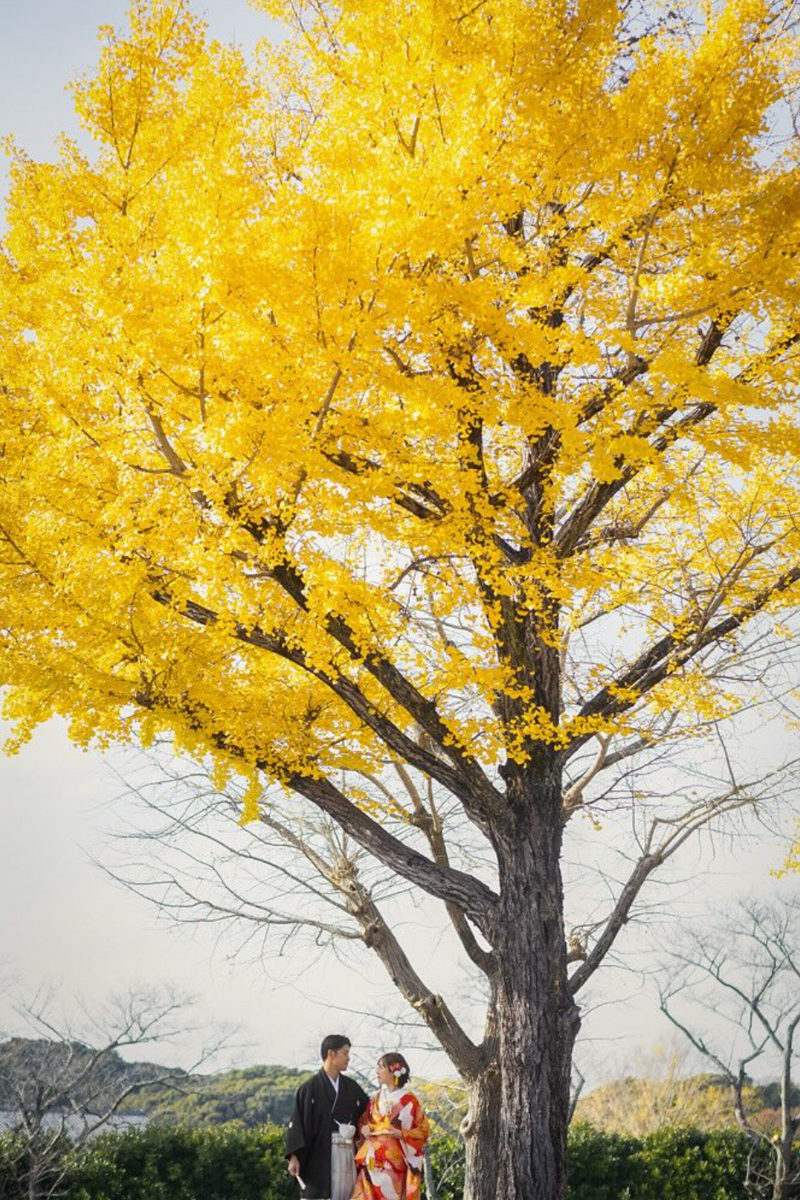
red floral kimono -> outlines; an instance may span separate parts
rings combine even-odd
[[[429,1123],[416,1097],[403,1087],[392,1092],[383,1089],[372,1098],[359,1123],[358,1132],[361,1143],[356,1153],[357,1181],[352,1200],[419,1200],[421,1175],[423,1164],[423,1148],[429,1136]],[[393,1127],[402,1131],[401,1138],[366,1134],[367,1127],[376,1129]]]

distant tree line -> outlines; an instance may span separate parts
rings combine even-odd
[[[281,1125],[288,1121],[296,1089],[309,1072],[277,1065],[259,1065],[201,1075],[188,1073],[177,1068],[156,1067],[147,1063],[128,1063],[114,1051],[106,1051],[102,1063],[104,1088],[109,1092],[126,1094],[116,1107],[119,1113],[141,1113],[158,1122],[195,1126],[238,1121],[250,1128],[267,1123]],[[10,1113],[20,1106],[19,1080],[22,1076],[29,1082],[46,1078],[51,1081],[63,1067],[63,1062],[69,1057],[75,1072],[90,1062],[93,1052],[90,1047],[41,1039],[15,1038],[0,1043],[0,1109]],[[91,1096],[85,1084],[82,1091],[70,1086],[72,1077],[63,1084],[63,1099],[82,1107]]]
[[[279,1065],[259,1065],[194,1076],[178,1069],[159,1067],[160,1082],[151,1082],[155,1068],[149,1063],[128,1063],[114,1052],[104,1062],[106,1080],[128,1093],[116,1110],[121,1114],[142,1114],[156,1123],[192,1127],[219,1125],[236,1120],[250,1130],[269,1123],[280,1127],[289,1120],[295,1091],[309,1072]],[[685,1075],[684,1058],[677,1054],[660,1064],[658,1050],[648,1059],[642,1058],[637,1070],[597,1087],[578,1101],[575,1119],[600,1131],[642,1137],[668,1127],[683,1126],[710,1133],[736,1124],[725,1077],[716,1073]],[[34,1062],[41,1068],[48,1053],[54,1066],[61,1047],[54,1043],[16,1038],[0,1044],[0,1110],[13,1111],[16,1097],[10,1079],[24,1071],[28,1079],[35,1077]],[[466,1112],[466,1094],[457,1081],[419,1082],[424,1104],[443,1134],[455,1132]],[[749,1110],[758,1127],[772,1134],[779,1126],[780,1081],[756,1084],[747,1078],[745,1092]],[[800,1109],[800,1088],[792,1087],[791,1107]],[[89,1049],[72,1046],[74,1054],[86,1056]]]

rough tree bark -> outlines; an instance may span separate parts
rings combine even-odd
[[[503,829],[495,832],[501,887],[496,937],[498,1038],[502,1080],[499,1166],[496,1197],[517,1196],[532,1200],[560,1200],[567,1192],[566,1138],[569,1119],[572,1050],[581,1019],[569,989],[560,861],[562,834],[562,802],[559,772],[553,755],[530,780],[531,772],[520,772],[519,787],[509,786],[520,794]]]
[[[497,1185],[497,1159],[500,1133],[501,1075],[496,1062],[492,1062],[470,1085],[468,1099],[468,1110],[460,1129],[464,1141],[466,1158],[466,1177],[465,1200],[495,1200]]]

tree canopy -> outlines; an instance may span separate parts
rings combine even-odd
[[[14,688],[8,707],[24,732],[53,712],[67,714],[78,741],[170,729],[181,741],[290,781],[403,755],[467,797],[487,792],[499,762],[528,760],[542,742],[569,754],[594,735],[642,735],[666,709],[700,720],[734,698],[706,685],[703,654],[760,608],[778,605],[799,574],[795,463],[797,152],[794,138],[779,139],[766,163],[762,144],[792,67],[780,21],[761,0],[734,0],[689,36],[668,28],[635,38],[616,4],[447,3],[307,6],[299,33],[249,65],[238,51],[210,42],[183,3],[138,1],[127,34],[107,32],[97,74],[74,86],[76,109],[97,150],[90,158],[68,139],[55,165],[16,156],[3,273],[2,409],[3,679]],[[558,647],[568,664],[559,696],[539,678],[536,648]],[[534,624],[531,665],[521,668],[516,646]],[[412,723],[445,750],[412,745]]]

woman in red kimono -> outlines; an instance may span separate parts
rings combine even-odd
[[[359,1123],[358,1130],[360,1145],[356,1155],[357,1181],[352,1200],[419,1200],[424,1146],[429,1134],[429,1123],[417,1099],[407,1087],[410,1074],[406,1059],[399,1053],[384,1054],[378,1061],[377,1078],[381,1088],[371,1099]]]

